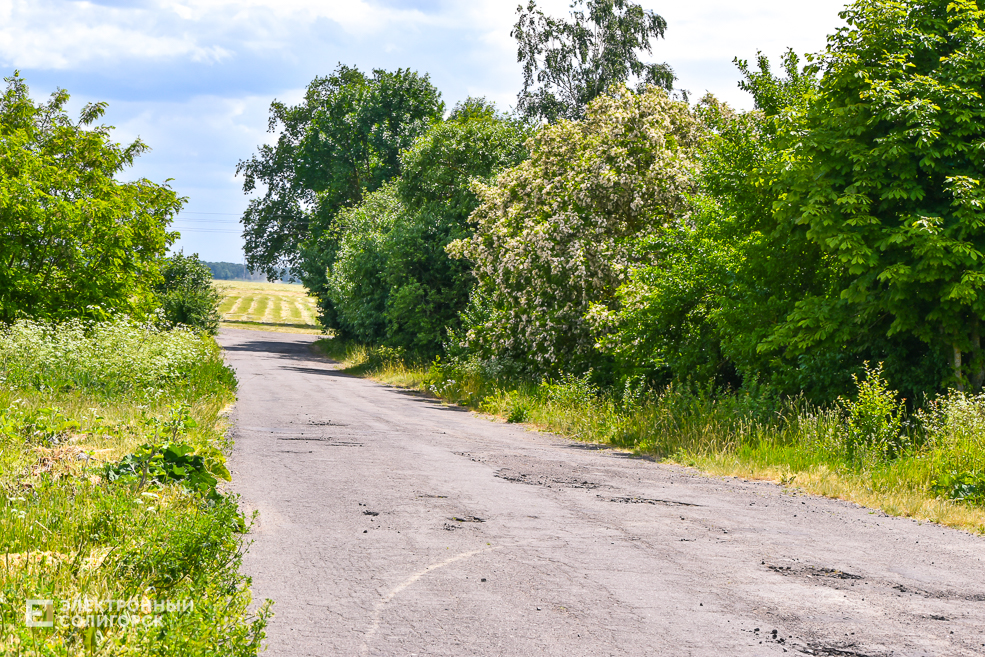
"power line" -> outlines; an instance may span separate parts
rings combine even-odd
[[[210,228],[179,228],[175,231],[184,233],[185,232],[211,233],[220,234],[234,234],[238,235],[242,233],[237,230]]]
[[[178,217],[173,220],[176,221],[180,221],[197,223],[208,224],[210,223],[215,224],[238,224],[239,222],[235,220],[216,220],[212,219],[190,218],[186,218]]]
[[[238,216],[243,216],[239,213],[228,213],[206,212],[179,211],[179,215],[184,214],[207,215]]]

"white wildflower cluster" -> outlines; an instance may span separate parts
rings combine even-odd
[[[695,153],[704,135],[702,124],[687,103],[675,101],[656,87],[638,95],[622,87],[590,103],[584,120],[545,126],[528,143],[531,159],[501,174],[494,185],[475,185],[482,203],[471,217],[477,227],[474,237],[449,244],[449,254],[471,260],[483,294],[488,295],[490,312],[481,325],[469,327],[466,345],[478,351],[515,357],[543,369],[565,368],[591,357],[595,342],[587,314],[592,304],[614,305],[614,290],[628,277],[637,241],[683,219],[688,211],[688,195],[694,191]]]
[[[0,375],[10,385],[61,389],[130,390],[159,388],[186,375],[205,360],[216,357],[214,344],[188,329],[182,328],[163,330],[139,323],[127,317],[119,317],[113,320],[100,322],[73,320],[58,324],[19,320],[0,332]]]
[[[951,389],[948,393],[929,400],[923,408],[917,411],[916,418],[927,434],[928,442],[935,447],[964,444],[974,444],[977,450],[985,449],[985,392],[975,395]]]

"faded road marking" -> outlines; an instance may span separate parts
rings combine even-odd
[[[498,546],[462,553],[436,564],[431,565],[412,575],[392,590],[377,603],[374,612],[373,620],[367,632],[360,650],[360,655],[368,655],[369,647],[379,628],[383,610],[390,601],[405,589],[412,585],[429,572],[442,568],[456,562],[485,552],[499,549],[503,546]]]

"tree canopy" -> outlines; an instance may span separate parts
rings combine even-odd
[[[985,104],[982,82],[985,77],[985,14],[973,0],[907,2],[860,0],[841,13],[848,26],[837,30],[813,65],[822,75],[816,92],[792,119],[795,129],[788,158],[792,166],[780,210],[793,224],[806,227],[807,235],[836,261],[840,275],[830,293],[800,299],[782,336],[793,349],[805,350],[860,323],[888,317],[887,335],[912,335],[927,343],[948,346],[956,384],[980,388],[985,378],[985,357],[980,344],[981,319],[985,314],[985,192],[982,187],[985,164]]]
[[[342,234],[335,220],[340,210],[358,205],[366,195],[399,174],[399,154],[444,113],[444,103],[426,75],[403,69],[395,71],[374,70],[369,76],[354,68],[340,65],[331,76],[316,78],[308,87],[304,101],[293,108],[275,101],[271,106],[269,130],[282,129],[276,145],[262,145],[254,156],[239,163],[236,172],[244,177],[244,192],[249,193],[263,187],[263,195],[252,200],[243,216],[246,256],[249,267],[277,278],[287,268],[299,273],[304,283],[319,299],[324,324],[336,328],[335,313],[326,294],[326,272],[334,260]]]
[[[166,229],[184,202],[169,186],[144,179],[124,183],[117,179],[148,147],[139,139],[124,147],[111,140],[111,127],[95,124],[105,111],[106,103],[88,103],[74,122],[64,110],[70,95],[64,90],[56,90],[45,103],[33,103],[25,80],[16,73],[9,78],[0,102],[0,321],[8,322],[21,317],[42,317],[55,320],[72,317],[102,317],[115,311],[141,314],[152,310],[154,303],[153,284],[159,279],[158,262],[177,235]]]
[[[705,381],[721,389],[766,385],[777,392],[833,402],[871,362],[904,393],[914,397],[952,384],[978,390],[985,382],[981,336],[985,307],[985,193],[981,192],[985,137],[985,15],[974,1],[858,0],[841,14],[848,25],[829,38],[826,50],[803,61],[790,50],[776,70],[762,54],[753,63],[735,60],[756,108],[739,112],[710,96],[694,106],[669,94],[670,69],[639,59],[667,29],[663,18],[626,0],[574,0],[568,20],[547,17],[532,0],[520,8],[514,32],[525,77],[517,117],[501,115],[481,100],[469,99],[443,120],[443,106],[426,77],[404,71],[365,76],[345,67],[312,83],[304,105],[273,108],[272,125],[285,121],[281,141],[240,166],[249,187],[268,175],[267,196],[251,206],[247,227],[263,237],[251,257],[270,266],[267,247],[298,263],[308,287],[319,296],[324,326],[370,342],[502,366],[523,377],[593,374],[606,380]]]
[[[275,100],[271,105],[268,131],[280,131],[276,144],[259,146],[257,154],[239,163],[235,172],[243,177],[244,194],[262,190],[262,196],[251,200],[243,217],[246,256],[250,268],[274,275],[283,267],[296,267],[302,262],[302,248],[341,208],[359,203],[367,191],[372,191],[398,173],[399,153],[444,112],[440,95],[426,77],[405,69],[391,72],[376,69],[370,77],[357,69],[340,65],[332,75],[315,78],[308,86],[303,102],[293,107]]]
[[[518,97],[518,109],[524,116],[553,122],[561,118],[574,119],[582,117],[588,103],[614,85],[639,80],[641,89],[648,84],[671,89],[675,78],[669,64],[643,63],[638,55],[652,52],[651,39],[663,37],[667,26],[666,21],[655,13],[627,0],[573,0],[569,20],[547,16],[537,6],[535,0],[529,0],[528,5],[517,9],[519,16],[512,33],[518,44],[517,61],[523,65],[524,86]]]

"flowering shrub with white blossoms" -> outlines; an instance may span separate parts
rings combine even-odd
[[[56,324],[25,320],[19,320],[0,331],[0,381],[12,386],[42,389],[83,389],[108,393],[139,391],[146,392],[162,388],[192,377],[203,367],[222,367],[221,355],[214,341],[186,328],[163,330],[123,316],[108,321],[96,322],[75,319]]]
[[[489,356],[506,356],[542,372],[587,368],[595,354],[592,329],[586,316],[592,304],[613,305],[615,289],[624,281],[634,262],[634,243],[684,218],[689,210],[688,197],[694,190],[695,153],[704,137],[703,125],[687,103],[673,100],[662,90],[653,87],[640,94],[614,86],[608,93],[589,104],[584,121],[565,121],[543,127],[528,143],[531,159],[501,174],[493,185],[475,184],[482,203],[470,218],[476,226],[475,236],[449,244],[449,255],[470,260],[479,281],[478,297],[484,310],[462,336],[467,350]]]

